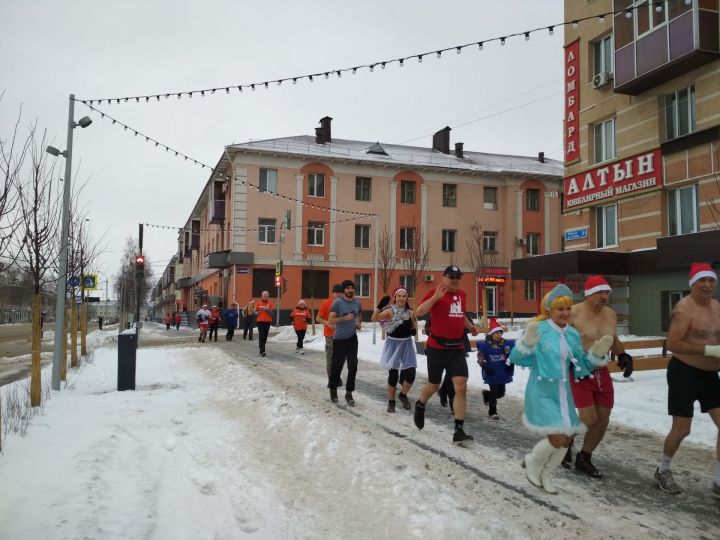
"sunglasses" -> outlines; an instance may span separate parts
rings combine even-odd
[[[450,279],[461,279],[461,275],[453,274],[449,275],[446,276]]]

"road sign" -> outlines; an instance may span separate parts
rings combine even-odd
[[[100,301],[100,297],[87,297],[86,300],[87,303],[99,303]]]
[[[251,273],[251,269],[250,268],[242,267],[241,268],[237,268],[237,273],[240,274],[249,274]]]
[[[578,229],[567,231],[565,231],[565,241],[567,241],[579,239],[583,239],[588,237],[588,231],[587,227],[582,229]]]
[[[275,264],[275,276],[280,276],[282,275],[283,267],[283,263],[281,260],[277,260]]]
[[[97,290],[97,274],[87,274],[82,276],[83,289],[87,290]]]
[[[68,279],[68,285],[72,287],[76,287],[80,285],[80,278],[76,276],[73,276]]]

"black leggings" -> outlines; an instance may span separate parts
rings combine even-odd
[[[305,329],[303,330],[295,330],[297,337],[297,345],[296,345],[298,349],[303,349],[303,344],[304,338],[306,334],[306,330]]]
[[[505,384],[490,384],[490,393],[488,401],[489,401],[489,405],[493,406],[497,406],[497,400],[505,396],[506,387]]]
[[[269,322],[257,322],[257,327],[259,335],[259,349],[261,354],[265,352],[265,349],[271,323]]]
[[[406,382],[412,385],[414,382],[416,375],[416,370],[415,366],[410,368],[407,368],[400,371],[397,369],[390,369],[388,376],[388,386],[395,388],[399,380],[401,385]]]

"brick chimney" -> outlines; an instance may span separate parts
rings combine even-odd
[[[545,157],[544,152],[539,152],[538,155],[538,162],[541,163],[545,163]]]
[[[463,151],[464,143],[460,142],[456,142],[455,145],[455,156],[462,159],[464,155]]]
[[[321,144],[332,142],[331,131],[331,126],[332,118],[327,116],[320,120],[320,127],[316,129],[316,143]]]
[[[436,150],[445,154],[450,154],[450,134],[451,128],[446,126],[446,127],[440,130],[434,134],[433,139],[433,150]]]

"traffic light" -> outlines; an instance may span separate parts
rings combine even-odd
[[[145,257],[142,255],[135,255],[135,268],[136,278],[141,279],[144,277],[145,269]]]
[[[277,275],[276,277],[275,275],[275,279],[274,283],[276,288],[280,288],[282,284],[282,276]]]

